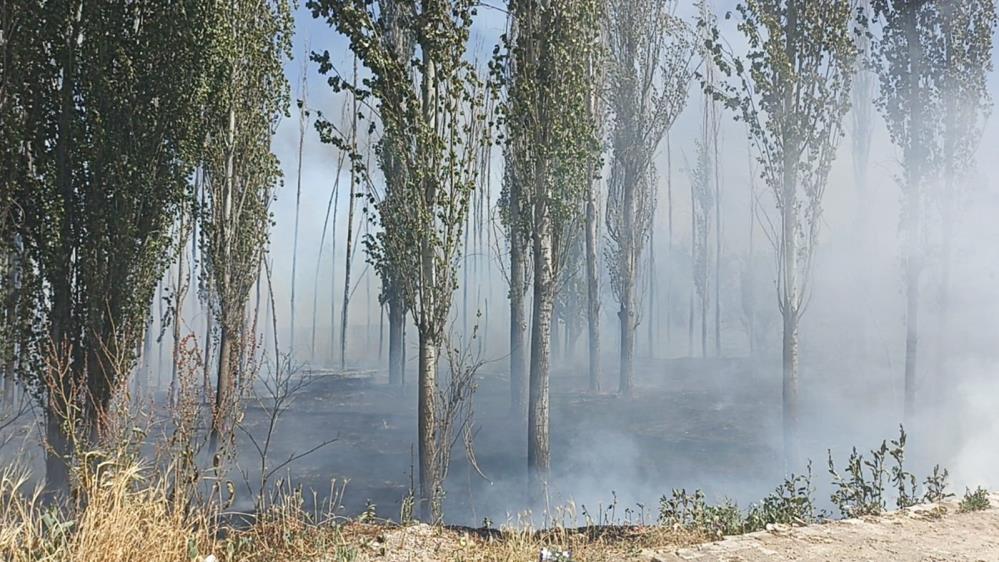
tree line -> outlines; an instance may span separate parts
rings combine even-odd
[[[339,346],[344,367],[355,200],[361,200],[368,225],[362,247],[380,282],[379,301],[388,310],[388,383],[403,385],[405,323],[412,321],[418,342],[418,497],[424,518],[439,519],[454,425],[451,418],[472,387],[448,330],[473,218],[489,201],[489,161],[502,161],[502,186],[495,208],[506,246],[501,256],[508,281],[510,402],[514,428],[526,435],[529,494],[543,499],[550,479],[550,360],[559,318],[587,326],[589,390],[601,391],[600,284],[605,274],[616,303],[620,333],[617,390],[624,400],[635,394],[635,345],[642,319],[642,264],[654,263],[653,230],[661,183],[656,161],[679,115],[691,105],[702,113],[690,175],[693,290],[700,304],[701,352],[707,355],[709,306],[713,297],[715,354],[721,355],[721,194],[719,128],[725,114],[746,128],[752,165],[774,203],[760,225],[773,249],[781,339],[784,455],[790,469],[797,463],[799,328],[808,301],[829,173],[853,114],[852,143],[855,188],[867,190],[871,108],[879,111],[900,153],[906,346],[903,377],[905,415],[914,415],[926,242],[933,237],[941,244],[937,297],[946,304],[954,222],[991,100],[986,88],[996,19],[995,1],[917,2],[906,0],[747,0],[725,15],[746,47],[734,53],[708,1],[700,0],[693,22],[677,16],[677,0],[508,0],[505,30],[487,61],[477,60],[470,33],[482,6],[471,0],[308,0],[306,10],[347,40],[353,73],[341,72],[328,48],[312,50],[308,58],[336,97],[345,100],[345,119],[310,110],[300,89],[295,271],[304,136],[311,117],[320,140],[338,149],[338,176],[346,164],[350,185],[347,263]],[[72,434],[98,437],[150,340],[155,288],[173,262],[177,276],[165,313],[179,341],[181,305],[191,282],[183,263],[198,263],[197,292],[211,319],[203,346],[217,346],[214,365],[205,367],[206,395],[213,397],[212,446],[232,436],[233,415],[257,346],[257,311],[249,311],[251,291],[266,271],[272,200],[283,178],[271,142],[279,118],[290,117],[291,94],[284,68],[291,55],[292,11],[285,0],[86,2],[54,0],[2,6],[0,254],[0,358],[7,390],[20,380],[45,408],[48,488],[68,487]],[[689,319],[692,350],[695,314],[693,294]],[[860,236],[871,228],[859,211]],[[751,217],[762,203],[753,192]],[[700,90],[700,108],[687,102]]]

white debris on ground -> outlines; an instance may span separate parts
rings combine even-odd
[[[562,551],[546,548],[542,548],[539,555],[539,562],[571,562],[572,560],[571,555],[569,551]]]

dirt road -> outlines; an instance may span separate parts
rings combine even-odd
[[[670,551],[649,551],[642,554],[644,562],[712,561],[725,562],[798,561],[999,561],[999,493],[991,496],[991,508],[983,511],[959,514],[957,502],[915,507],[875,518],[845,520],[822,525],[791,529],[777,529],[731,538],[718,542]]]

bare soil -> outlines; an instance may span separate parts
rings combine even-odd
[[[678,562],[682,561],[751,562],[776,561],[935,561],[999,561],[999,493],[991,496],[993,508],[978,512],[960,513],[956,501],[918,506],[877,517],[844,520],[798,528],[778,526],[770,530],[699,544],[696,537],[659,531],[654,527],[602,527],[584,536],[582,531],[562,531],[561,537],[456,528],[436,528],[424,525],[390,528],[369,525],[349,526],[344,537],[355,544],[358,560],[384,561],[507,560],[530,562],[539,558],[541,548],[560,549],[572,545],[571,561]]]
[[[991,496],[992,507],[984,511],[961,513],[956,501],[922,505],[874,517],[844,520],[795,528],[777,526],[765,531],[707,542],[703,535],[675,532],[656,526],[599,526],[582,529],[556,529],[545,531],[478,529],[458,527],[434,527],[423,524],[404,526],[351,523],[342,528],[337,554],[359,562],[460,561],[466,562],[539,561],[542,548],[552,552],[567,552],[572,562],[679,562],[683,561],[718,562],[808,561],[880,562],[951,561],[999,561],[999,493]]]
[[[781,561],[970,561],[999,561],[999,493],[991,496],[992,508],[983,511],[960,513],[956,501],[918,506],[877,517],[845,520],[799,528],[782,528],[734,537],[717,542],[671,550],[645,550],[638,559],[649,562],[707,561],[732,562]]]

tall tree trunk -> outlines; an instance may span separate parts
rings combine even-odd
[[[472,221],[474,214],[467,217],[464,234],[462,253],[464,257],[462,261],[462,273],[463,277],[462,288],[462,336],[465,342],[468,342],[470,334],[468,322],[469,282],[470,271],[471,267],[469,257],[469,247],[470,233],[472,230]],[[473,196],[472,201],[476,200]]]
[[[444,483],[440,481],[439,464],[435,458],[438,446],[446,446],[438,442],[436,422],[437,361],[440,342],[434,316],[438,276],[435,265],[435,251],[428,234],[421,240],[420,251],[422,317],[417,319],[420,352],[418,379],[418,452],[420,471],[421,510],[424,521],[429,520],[428,515],[437,521],[440,517],[439,492]],[[432,128],[437,126],[437,95],[436,65],[427,44],[421,44],[424,76],[421,85],[421,106],[423,122]],[[422,190],[426,209],[433,209],[437,200],[437,186],[425,176]],[[424,11],[430,13],[430,0],[422,0]],[[418,151],[425,154],[429,153],[429,148],[418,146]],[[433,228],[432,222],[426,228]]]
[[[870,156],[871,134],[872,129],[871,108],[873,107],[872,74],[861,61],[870,56],[871,42],[865,33],[857,33],[858,61],[857,73],[854,77],[851,108],[852,116],[852,144],[853,176],[856,192],[861,203],[856,206],[856,223],[854,244],[859,258],[856,262],[858,283],[855,297],[859,305],[855,307],[856,313],[854,330],[860,356],[863,361],[867,360],[870,348],[867,335],[870,310],[870,290],[873,278],[871,273],[875,265],[871,247],[872,238],[869,205],[863,202],[870,199],[868,184],[868,165]],[[857,8],[866,18],[871,16],[870,0],[862,0],[857,4]]]
[[[215,409],[210,437],[210,450],[216,451],[223,429],[224,419],[230,414],[228,405],[232,400],[234,378],[233,339],[241,336],[242,322],[237,326],[235,320],[236,316],[242,317],[244,310],[233,310],[227,301],[231,296],[220,291],[219,299],[221,303],[219,322],[220,326],[219,355],[215,402]],[[232,228],[232,214],[233,196],[235,189],[235,145],[236,123],[235,109],[230,106],[229,115],[225,177],[222,206],[223,210],[223,225],[220,233],[224,238],[223,255],[230,256],[230,240],[233,235]],[[221,286],[225,292],[231,292],[231,278],[228,265],[223,265]]]
[[[420,330],[419,339],[419,384],[418,407],[418,456],[420,473],[421,517],[424,521],[437,521],[440,516],[441,483],[438,464],[435,460],[436,447],[448,445],[436,443],[436,384],[439,343],[431,336]]]
[[[625,172],[622,215],[624,219],[621,226],[621,250],[619,271],[621,287],[619,318],[621,334],[619,392],[627,398],[633,394],[634,380],[634,352],[636,320],[635,298],[636,271],[638,251],[634,224],[636,213],[634,194],[639,175],[630,169]],[[631,163],[625,163],[626,168],[631,168]]]
[[[647,336],[648,342],[648,356],[655,359],[655,329],[658,317],[656,307],[656,300],[657,296],[655,290],[656,283],[655,238],[654,221],[651,229],[649,241],[648,280]]]
[[[400,386],[405,387],[406,383],[406,372],[405,368],[406,364],[406,331],[407,329],[405,317],[405,309],[403,308],[401,324],[401,334],[399,346],[401,348],[400,355],[401,357],[399,363],[399,372]]]
[[[69,438],[64,430],[65,426],[64,419],[65,406],[61,401],[61,397],[49,396],[45,416],[46,443],[45,472],[45,492],[50,495],[59,495],[69,490],[70,482],[69,468],[72,452]],[[61,405],[54,403],[59,401]]]
[[[921,223],[920,219],[921,207],[919,202],[921,185],[920,176],[914,170],[919,166],[914,162],[910,165],[911,175],[903,218],[904,231],[907,239],[905,243],[905,263],[904,267],[906,300],[906,327],[904,377],[904,401],[903,418],[905,422],[910,422],[915,413],[915,405],[919,331],[920,288],[921,266],[919,255],[920,249],[917,240],[921,231]]]
[[[619,392],[624,396],[629,398],[633,393],[635,331],[635,304],[634,285],[626,282],[622,288],[621,305],[619,313],[621,336],[620,363],[621,367]]]
[[[60,248],[59,273],[52,288],[51,335],[57,353],[62,353],[64,349],[77,343],[71,329],[73,300],[72,279],[72,241],[74,230],[73,223],[76,219],[69,147],[73,141],[71,118],[74,110],[73,92],[75,80],[75,36],[79,13],[69,26],[64,39],[66,58],[64,62],[57,144],[55,148],[57,184],[60,189],[64,214],[60,230]],[[69,483],[68,471],[69,441],[63,430],[66,409],[65,400],[71,393],[66,380],[60,380],[54,385],[59,396],[54,396],[52,391],[48,392],[46,419],[46,437],[49,441],[46,453],[46,476],[45,487],[47,492],[57,494],[68,491]],[[67,375],[74,380],[83,380],[78,365]]]
[[[713,137],[712,142],[714,154],[714,165],[715,195],[714,199],[715,207],[715,246],[714,313],[714,322],[715,356],[721,357],[721,303],[720,299],[722,238],[720,176],[719,148],[718,135],[719,137],[717,110],[716,102],[712,102]]]
[[[705,359],[708,355],[708,312],[709,306],[707,292],[708,288],[704,287],[704,292],[701,296],[701,356]]]
[[[178,248],[178,257],[177,283],[174,292],[174,301],[173,328],[172,332],[173,340],[171,375],[168,403],[175,404],[178,392],[178,363],[180,348],[181,328],[180,324],[182,315],[183,303],[186,293],[184,258],[184,248]],[[183,234],[185,217],[183,210],[180,217],[180,234],[182,241],[186,235]]]
[[[384,335],[385,313],[385,308],[384,304],[379,304],[379,310],[378,353],[377,358],[379,364],[382,360],[384,355]]]
[[[542,194],[534,204],[534,231],[532,235],[532,246],[534,270],[530,365],[528,424],[528,490],[531,502],[536,505],[541,505],[546,496],[548,480],[550,475],[550,418],[549,390],[551,327],[554,305],[554,274],[553,267],[552,224],[547,206]],[[539,173],[540,178],[546,178],[545,173]]]
[[[346,362],[347,330],[349,301],[350,297],[351,268],[353,255],[353,235],[355,200],[356,166],[351,162],[350,173],[350,184],[348,207],[348,220],[345,253],[346,251],[342,308],[341,313],[340,354],[340,369],[344,371]],[[357,151],[357,102],[356,97],[353,102],[351,137],[351,144],[352,150]],[[357,57],[354,56],[354,76],[355,82],[357,75]]]
[[[135,384],[136,392],[136,397],[141,400],[149,393],[149,386],[151,366],[151,358],[154,338],[153,323],[154,312],[152,303],[150,303],[142,345],[141,358],[141,364]]]
[[[163,388],[163,383],[162,379],[163,373],[163,355],[165,346],[161,340],[157,350],[156,373],[156,393]],[[164,311],[164,301],[163,288],[164,284],[161,279],[158,284],[158,306],[159,330],[161,334],[165,328],[163,325],[163,320],[165,316]]]
[[[304,138],[306,126],[305,81],[303,75],[302,86],[302,98],[299,108],[299,132],[295,211],[292,258],[290,297],[290,316],[289,353],[294,359],[296,340],[296,309],[297,263],[301,196]]]
[[[666,344],[672,343],[672,332],[671,328],[672,320],[672,303],[673,271],[673,211],[671,147],[669,130],[667,128],[666,135],[667,179],[667,269],[665,315],[664,321],[666,326]]]
[[[903,216],[905,235],[906,331],[906,344],[904,374],[904,421],[910,421],[915,412],[915,404],[919,323],[919,304],[921,265],[919,261],[920,246],[919,241],[922,229],[920,201],[923,189],[922,161],[927,156],[923,145],[922,132],[922,95],[920,83],[922,71],[922,49],[917,27],[917,4],[913,3],[905,7],[904,18],[905,31],[911,65],[908,81],[909,105],[911,127],[910,136],[911,140],[905,154],[905,162],[907,177],[905,209]]]
[[[525,373],[525,335],[527,327],[525,312],[525,289],[526,279],[525,246],[520,226],[522,220],[522,190],[517,180],[512,180],[509,187],[510,209],[510,287],[509,291],[510,309],[510,363],[511,409],[515,414],[523,414],[526,406],[528,390],[528,382]]]
[[[233,336],[226,322],[222,322],[220,329],[217,380],[215,399],[215,410],[213,418],[213,424],[210,439],[210,450],[216,451],[224,429],[224,421],[231,413],[231,406],[233,402],[234,382],[234,347]]]
[[[214,315],[211,306],[206,303],[205,310],[206,322],[203,367],[203,403],[208,404],[212,395],[211,376],[212,354],[212,345],[213,325]]]
[[[336,215],[339,197],[339,175],[345,155],[341,152],[338,161],[336,176],[324,219],[319,252],[314,279],[311,339],[310,345],[313,363],[316,363],[317,330],[319,306],[320,278],[324,248],[327,230],[330,221],[331,213],[333,216],[333,228],[329,230],[331,241],[331,261],[334,265],[331,275],[331,281],[335,279],[335,253]],[[329,350],[332,355],[334,338],[333,334],[334,330],[335,302],[334,296],[335,292],[331,286],[330,295],[331,303],[330,330],[331,334]]]
[[[695,315],[695,288],[691,287],[689,299],[688,322],[688,357],[694,357],[694,337]]]
[[[941,213],[941,235],[940,276],[937,291],[938,320],[937,331],[937,345],[932,394],[940,400],[940,393],[945,387],[947,376],[947,360],[952,340],[950,332],[950,300],[952,255],[954,224],[954,205],[953,200],[955,196],[953,171],[949,169],[945,172],[945,182]]]
[[[695,298],[697,283],[697,270],[696,257],[697,235],[696,196],[694,183],[691,182],[690,196],[691,204],[691,218],[690,227],[691,245],[690,249],[691,265],[691,287],[689,303],[688,322],[688,356],[692,358],[694,355],[695,346],[694,341],[695,317]]]
[[[387,290],[388,296],[389,342],[389,381],[391,385],[401,386],[403,382],[403,333],[405,318],[405,310],[395,288],[390,286]]]
[[[799,422],[798,395],[798,359],[799,289],[797,259],[798,242],[797,175],[794,158],[797,142],[785,143],[782,219],[783,273],[782,302],[781,311],[783,323],[782,348],[782,401],[785,467],[789,472],[797,466],[797,433]]]
[[[558,303],[557,298],[553,303],[553,309],[550,332],[550,350],[551,356],[561,361],[563,357],[561,348],[560,325],[561,308]]]
[[[783,318],[782,353],[782,410],[785,459],[785,470],[790,471],[796,469],[797,459],[797,433],[799,416],[798,407],[798,377],[799,359],[798,336],[798,319],[796,314],[784,313]]]
[[[331,265],[330,290],[330,329],[329,352],[329,363],[332,367],[334,363],[336,344],[336,305],[335,298],[336,290],[335,286],[336,274],[336,257],[335,253],[336,247],[337,223],[339,200],[339,178],[334,185],[332,224],[330,237],[331,239],[331,257],[330,261]]]
[[[589,369],[589,391],[598,393],[600,389],[600,347],[599,318],[600,310],[599,287],[599,275],[597,259],[598,229],[597,196],[596,180],[590,179],[587,188],[585,239],[587,290],[588,305],[587,310]]]
[[[904,380],[904,419],[910,422],[915,412],[916,379],[919,332],[918,328],[919,304],[919,295],[920,291],[919,282],[920,277],[918,267],[914,262],[914,258],[910,254],[906,268],[906,338]]]
[[[798,328],[799,320],[798,241],[798,193],[797,189],[800,142],[796,132],[790,131],[784,137],[783,156],[781,242],[783,253],[783,286],[781,311],[783,323],[782,350],[782,401],[785,468],[788,473],[797,466],[797,433],[799,425],[798,392]],[[792,89],[788,89],[782,101],[785,119],[793,114],[795,102]],[[797,4],[790,3],[788,9],[788,29],[796,29],[797,15]],[[792,35],[788,34],[785,47],[789,60],[796,61],[796,50]]]
[[[212,402],[211,372],[210,371],[212,363],[212,348],[213,322],[214,316],[212,307],[209,299],[205,298],[202,302],[206,319],[203,362],[203,386],[202,403],[206,405]],[[200,195],[201,199],[200,204],[202,209],[206,208],[206,203],[207,191],[203,183],[200,185]],[[197,260],[192,259],[192,263],[197,264]],[[198,228],[197,220],[194,227]],[[197,242],[193,246],[197,248]],[[203,232],[199,235],[204,236]]]
[[[755,286],[754,247],[756,223],[755,222],[756,200],[755,173],[752,164],[752,153],[747,150],[750,185],[749,224],[748,239],[748,251],[746,263],[746,273],[747,279],[743,283],[749,287],[743,291],[743,299],[748,299],[748,303],[744,300],[743,305],[746,311],[748,340],[750,356],[754,358],[756,349],[755,320]]]

